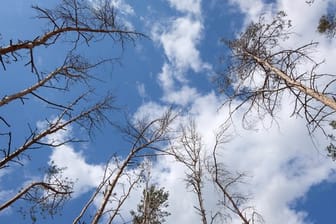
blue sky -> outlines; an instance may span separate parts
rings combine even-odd
[[[234,38],[250,22],[258,19],[259,15],[264,14],[270,17],[283,9],[292,21],[294,34],[283,46],[289,48],[313,41],[321,43],[313,54],[314,58],[326,60],[320,69],[324,72],[331,73],[336,70],[336,66],[333,60],[336,56],[336,42],[325,38],[316,33],[316,25],[320,16],[324,13],[330,0],[320,1],[310,6],[303,0],[292,1],[288,0],[265,1],[259,0],[140,0],[136,1],[114,0],[121,22],[128,26],[146,34],[149,38],[141,38],[132,43],[127,44],[124,50],[107,39],[93,44],[89,47],[81,45],[79,49],[86,57],[93,61],[105,58],[120,58],[119,63],[105,64],[93,71],[100,80],[93,80],[91,84],[96,90],[97,99],[109,92],[116,96],[115,104],[118,110],[110,112],[111,120],[119,124],[125,124],[125,113],[132,119],[147,117],[153,118],[173,104],[176,110],[183,111],[182,120],[189,116],[194,118],[206,148],[212,148],[215,133],[228,116],[228,108],[222,105],[224,97],[217,92],[217,87],[211,80],[215,74],[225,68],[225,64],[220,63],[221,56],[228,54],[227,50],[220,42],[220,38]],[[247,183],[240,190],[252,196],[249,204],[255,206],[256,210],[262,214],[266,223],[283,224],[333,223],[336,204],[335,163],[328,158],[324,150],[327,140],[322,133],[316,132],[313,139],[308,134],[304,121],[298,117],[290,117],[292,103],[284,101],[276,116],[279,125],[270,125],[271,119],[266,117],[262,122],[251,115],[254,122],[253,131],[242,128],[241,120],[242,112],[235,113],[233,123],[228,131],[231,137],[222,150],[222,160],[230,170],[247,173],[248,178]],[[29,181],[44,178],[37,170],[53,161],[61,167],[67,167],[63,174],[75,180],[75,194],[65,208],[62,216],[49,220],[40,220],[40,223],[71,223],[100,180],[105,162],[114,153],[124,157],[129,146],[115,128],[107,125],[96,131],[91,139],[82,129],[75,126],[68,130],[55,134],[54,138],[64,139],[68,135],[89,140],[88,142],[66,145],[55,149],[45,148],[30,152],[31,159],[24,159],[24,166],[14,166],[0,172],[0,202],[10,197]],[[172,215],[167,219],[167,223],[199,223],[199,217],[193,207],[195,200],[194,195],[184,188],[184,168],[176,163],[170,158],[161,158],[152,163],[152,179],[160,186],[164,186],[170,193],[169,209]],[[59,1],[21,0],[3,1],[0,9],[1,45],[7,45],[10,39],[25,40],[34,38],[44,32],[45,22],[34,19],[34,12],[29,6],[36,4],[46,7],[52,7]],[[9,113],[8,120],[12,125],[11,130],[15,135],[14,144],[19,145],[29,133],[28,124],[38,127],[44,119],[51,119],[56,114],[36,99],[32,99],[26,105],[16,102],[1,109],[1,115]],[[34,82],[34,77],[23,63],[8,65],[7,71],[1,71],[1,96],[5,95],[28,86]],[[39,49],[36,53],[37,63],[43,72],[54,68],[61,63],[69,46],[66,42],[53,47]],[[0,214],[0,223],[27,223],[16,211],[20,203]],[[129,210],[135,207],[139,199],[139,190],[136,189],[122,211],[124,218],[129,220]],[[216,208],[216,197],[209,183],[205,185],[206,204],[209,210]],[[66,96],[48,91],[43,92],[48,98],[56,100],[71,97],[82,89],[75,86],[72,93]],[[233,218],[232,223],[240,223],[238,219]],[[1,145],[6,144],[6,140],[0,139]]]

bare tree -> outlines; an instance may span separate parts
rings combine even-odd
[[[219,151],[227,141],[226,131],[228,127],[223,127],[216,135],[215,142],[213,146],[212,153],[212,159],[209,160],[207,166],[208,170],[212,177],[212,179],[217,191],[221,194],[221,198],[218,203],[230,212],[223,211],[215,213],[212,219],[213,221],[217,219],[231,219],[231,213],[239,217],[243,224],[251,224],[264,223],[262,216],[257,212],[253,206],[247,206],[249,198],[238,190],[239,189],[239,185],[244,184],[245,174],[237,172],[233,173],[226,168],[224,163],[220,161],[221,155]]]
[[[35,159],[30,156],[31,152],[45,148],[55,148],[65,144],[79,142],[80,139],[70,138],[63,140],[50,140],[52,135],[73,125],[83,127],[90,134],[101,125],[110,121],[108,114],[115,109],[112,105],[114,98],[109,92],[97,102],[94,96],[95,91],[90,85],[90,80],[94,78],[93,71],[103,63],[112,62],[111,58],[90,62],[79,53],[78,46],[84,44],[88,47],[93,43],[106,39],[123,49],[126,42],[132,42],[145,35],[129,29],[116,17],[116,11],[112,0],[96,1],[94,6],[91,1],[67,0],[62,0],[55,8],[49,9],[36,6],[31,7],[37,12],[37,19],[46,21],[46,29],[38,36],[30,40],[9,40],[8,43],[0,46],[0,62],[5,73],[10,71],[9,67],[26,65],[31,69],[27,70],[23,67],[22,72],[32,75],[33,84],[18,91],[3,89],[0,101],[0,122],[4,127],[0,133],[1,145],[0,169],[11,167],[22,170],[25,165],[25,159]],[[55,171],[50,179],[50,173],[43,180],[30,183],[21,190],[14,196],[0,206],[0,211],[12,206],[20,199],[32,202],[40,206],[49,205],[48,213],[53,214],[57,209],[72,193],[72,182],[65,179],[55,178]],[[35,101],[40,102],[42,108],[48,111],[47,115],[41,114],[40,118],[33,123],[24,124],[12,123],[12,115],[6,112],[6,108],[22,104],[26,110],[36,111],[36,108],[31,108]],[[45,71],[36,61],[36,53],[43,49],[53,54],[54,49],[61,45],[67,47],[63,62],[54,69]],[[118,175],[121,175],[131,159],[139,150],[135,146],[145,148],[144,136],[138,136],[138,140],[144,144],[141,146],[136,142],[132,153],[120,167]],[[26,137],[22,142],[18,128],[26,130]],[[53,94],[67,96],[54,99],[48,98]],[[39,127],[35,124],[39,121],[44,121],[45,125]],[[97,219],[103,215],[99,212]]]
[[[311,54],[317,46],[316,42],[308,43],[296,48],[290,49],[282,49],[281,45],[292,35],[290,31],[291,22],[285,18],[285,13],[281,12],[268,24],[263,16],[260,17],[259,21],[251,23],[241,35],[238,39],[231,41],[225,41],[228,46],[231,50],[231,57],[228,68],[223,74],[220,74],[218,79],[221,90],[229,96],[228,102],[231,106],[232,112],[245,105],[247,109],[243,121],[247,121],[246,117],[252,109],[257,111],[262,118],[267,114],[273,117],[276,113],[281,104],[283,96],[289,97],[293,97],[293,108],[292,115],[296,115],[303,116],[306,120],[308,126],[312,132],[318,127],[323,129],[324,121],[329,122],[333,120],[332,115],[336,109],[335,94],[334,90],[335,86],[336,76],[329,74],[322,74],[317,71],[321,63],[314,60]],[[232,106],[233,99],[237,99],[238,105]]]
[[[43,211],[52,216],[56,215],[62,208],[65,202],[70,198],[72,191],[73,182],[66,177],[62,177],[62,172],[64,168],[58,168],[55,164],[51,164],[46,171],[46,176],[44,180],[39,182],[35,181],[30,183],[22,189],[15,195],[11,199],[7,200],[4,204],[0,205],[0,211],[4,210],[10,206],[19,199],[27,201],[31,205],[29,209],[20,208],[20,212],[25,216],[29,215],[33,222],[37,221],[36,213],[37,214],[45,215]]]
[[[140,179],[143,174],[138,173],[132,177],[128,168],[132,167],[134,170],[144,157],[155,157],[159,154],[168,154],[162,150],[171,137],[170,130],[170,125],[176,116],[170,110],[162,116],[154,120],[146,121],[147,120],[138,121],[134,124],[129,124],[124,130],[125,136],[131,145],[127,157],[122,160],[117,159],[113,162],[118,165],[112,170],[106,169],[106,170],[103,180],[87,203],[83,207],[83,209],[73,223],[82,223],[81,220],[92,206],[94,200],[99,200],[99,206],[95,210],[92,220],[87,222],[94,224],[98,223],[105,218],[109,221],[106,223],[112,223],[116,217],[121,216],[120,211],[121,207],[127,198],[133,188],[141,179]],[[123,193],[117,197],[117,187],[121,185],[125,186]],[[128,185],[125,185],[125,176],[127,180]],[[109,209],[110,205],[115,206],[111,209]],[[141,171],[145,171],[142,167]]]
[[[197,197],[198,204],[199,205],[195,207],[199,214],[201,218],[203,224],[207,224],[207,214],[204,203],[204,189],[203,189],[205,174],[204,158],[205,154],[204,149],[203,151],[201,136],[197,133],[196,126],[195,122],[191,120],[185,127],[184,124],[181,128],[181,137],[179,142],[176,146],[172,145],[171,149],[173,156],[187,168],[185,180],[188,188],[189,186],[195,193]]]
[[[248,199],[244,194],[234,189],[241,184],[245,175],[239,173],[236,175],[225,169],[224,165],[218,158],[220,154],[218,151],[222,149],[224,143],[226,143],[225,138],[226,128],[223,128],[216,136],[216,140],[212,149],[207,148],[204,144],[200,134],[198,133],[195,121],[191,120],[186,125],[182,125],[181,130],[181,136],[178,142],[171,146],[170,152],[176,159],[176,160],[184,165],[186,169],[186,176],[185,180],[189,189],[190,187],[197,197],[197,206],[195,206],[203,224],[214,223],[227,223],[232,217],[232,215],[239,218],[244,224],[248,224],[257,223],[254,218],[257,214],[252,207],[245,207],[247,203]],[[217,192],[216,197],[218,196],[218,205],[216,211],[206,207],[206,202],[205,191],[204,184],[213,185]],[[252,210],[254,214],[250,214]]]

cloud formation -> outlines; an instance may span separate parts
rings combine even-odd
[[[192,0],[182,1],[170,0],[169,2],[170,6],[174,8],[182,14],[182,15],[176,18],[167,19],[169,22],[164,24],[156,23],[152,30],[153,39],[162,46],[166,59],[158,79],[164,93],[162,99],[168,103],[183,105],[187,105],[197,95],[192,87],[188,87],[188,80],[187,76],[189,70],[197,73],[204,72],[211,70],[211,66],[202,60],[198,47],[202,39],[203,25],[203,20],[201,10],[201,0]],[[182,94],[186,94],[184,100],[177,96]]]
[[[179,11],[196,15],[200,15],[201,11],[201,0],[186,0],[182,1],[176,0],[168,0],[171,6],[172,7],[176,8]]]
[[[315,186],[330,178],[334,172],[334,164],[326,156],[324,152],[317,151],[314,144],[305,127],[305,123],[301,118],[289,117],[292,109],[285,96],[282,104],[283,106],[277,115],[278,127],[275,123],[270,126],[270,120],[260,121],[255,113],[251,115],[254,131],[242,129],[240,124],[242,113],[237,113],[233,118],[234,123],[228,132],[232,139],[224,147],[222,151],[222,161],[233,171],[245,172],[250,176],[248,184],[242,187],[242,191],[254,196],[251,202],[262,215],[267,223],[282,224],[282,223],[299,224],[310,223],[306,212],[293,209],[295,202],[306,194],[312,186]],[[211,146],[213,142],[215,133],[223,123],[228,115],[228,108],[222,105],[222,99],[213,93],[200,94],[196,87],[187,85],[192,78],[182,73],[175,72],[179,69],[186,71],[188,69],[198,72],[202,70],[201,52],[196,48],[200,43],[203,29],[202,19],[195,21],[189,16],[173,20],[168,30],[157,36],[169,61],[164,64],[158,79],[164,91],[164,102],[175,103],[184,107],[196,122],[197,126],[206,145]],[[316,53],[313,57],[329,59],[328,55],[334,55],[335,51],[330,51],[332,44],[316,34],[314,23],[324,10],[327,2],[316,8],[310,7],[304,2],[295,2],[284,0],[279,0],[275,3],[266,3],[262,1],[248,1],[232,0],[233,6],[238,6],[240,11],[245,15],[245,24],[257,20],[261,13],[265,13],[270,17],[280,10],[285,10],[293,23],[293,31],[298,33],[283,47],[295,47],[306,41],[311,42],[313,37],[322,42],[320,51]],[[195,198],[191,194],[180,189],[183,170],[177,163],[167,162],[167,158],[157,161],[154,172],[166,171],[165,175],[158,176],[157,181],[171,192],[170,204],[172,208],[172,216],[168,218],[168,223],[180,222],[188,217],[186,222],[199,220],[196,211],[191,209],[193,205],[180,199],[185,198],[194,202]],[[142,113],[153,114],[160,110],[161,103],[151,103],[141,107]],[[320,145],[327,145],[324,136],[317,133],[314,139]],[[205,201],[215,201],[216,194],[207,194]],[[176,7],[177,1],[169,1],[179,11],[187,11],[180,5]],[[336,70],[328,64],[326,68],[321,68],[329,71]],[[309,15],[309,19],[302,17],[302,11]],[[211,192],[211,187],[207,186],[204,192]],[[234,218],[233,223],[241,223],[239,219]],[[185,49],[181,47],[182,43],[187,43]],[[214,209],[209,202],[209,210]],[[176,83],[183,83],[177,88]],[[189,214],[177,212],[182,210]],[[185,96],[186,102],[180,99]],[[187,37],[182,37],[183,31]],[[303,9],[298,12],[297,8]],[[297,4],[294,8],[292,4]]]
[[[256,206],[256,210],[262,214],[266,223],[279,224],[287,223],[292,224],[302,224],[309,223],[306,212],[293,209],[293,204],[300,198],[304,197],[311,187],[319,184],[333,175],[335,165],[325,156],[324,152],[318,152],[307,132],[304,121],[298,118],[288,116],[291,111],[291,106],[285,98],[283,102],[283,106],[277,115],[277,119],[280,129],[276,124],[269,126],[269,120],[260,121],[255,114],[253,126],[254,131],[241,128],[241,113],[236,113],[232,119],[234,121],[227,133],[230,139],[221,150],[221,161],[232,171],[245,172],[249,177],[246,185],[240,186],[242,192],[253,196],[249,204]],[[154,40],[160,43],[167,58],[158,77],[158,81],[163,91],[162,102],[145,102],[134,115],[134,119],[145,116],[156,117],[164,111],[171,104],[175,104],[189,115],[180,119],[187,120],[190,115],[195,121],[204,142],[205,150],[211,150],[216,133],[227,118],[229,109],[222,105],[222,98],[213,92],[201,93],[196,86],[190,86],[190,79],[194,78],[187,75],[189,71],[199,73],[209,68],[208,64],[202,61],[202,54],[197,47],[201,44],[203,28],[201,1],[181,1],[169,0],[170,5],[180,12],[182,16],[170,20],[165,28],[156,28],[153,32]],[[282,9],[287,10],[288,15],[293,21],[295,30],[301,33],[293,38],[287,46],[294,46],[313,37],[320,38],[322,49],[315,57],[330,59],[327,55],[332,56],[336,54],[334,44],[326,41],[321,37],[315,36],[311,22],[321,14],[324,8],[306,8],[304,1],[300,3],[286,0],[279,0],[273,5],[258,1],[231,0],[245,16],[246,23],[255,19],[265,10],[271,14]],[[199,223],[199,217],[194,207],[196,200],[195,195],[184,187],[185,169],[182,165],[177,163],[170,157],[161,157],[153,165],[152,171],[153,181],[167,189],[170,194],[169,200],[171,216],[167,219],[168,223]],[[103,173],[103,165],[88,164],[85,159],[84,154],[69,145],[65,145],[55,149],[50,157],[57,165],[67,167],[65,175],[77,180],[75,187],[79,195],[98,185]],[[209,212],[217,207],[216,202],[218,196],[213,191],[211,184],[206,183],[204,190],[206,196],[205,201]],[[132,209],[139,200],[139,190],[133,193],[127,207]],[[297,4],[296,8],[300,8],[312,16],[306,22],[302,16],[301,11],[291,10],[293,4]],[[322,135],[318,134],[314,137],[320,146],[328,144]],[[325,69],[329,71],[336,70],[335,66],[328,65]],[[56,137],[60,139],[69,134],[65,132]],[[144,86],[139,85],[139,92],[145,92]],[[241,223],[238,218],[233,217],[233,223]],[[129,211],[124,210],[125,217]]]
[[[194,20],[188,16],[186,17],[181,17],[174,20],[171,24],[168,30],[164,31],[160,34],[158,38],[162,45],[163,45],[164,51],[168,58],[170,63],[179,70],[185,71],[190,68],[196,72],[200,71],[204,65],[201,60],[199,52],[196,47],[200,40],[201,33],[203,26],[200,20]]]
[[[104,172],[104,166],[102,165],[88,164],[82,152],[77,150],[69,143],[66,142],[73,137],[72,130],[71,126],[68,126],[67,129],[62,130],[55,133],[46,137],[45,141],[49,144],[61,144],[58,147],[52,148],[52,152],[49,158],[49,164],[53,163],[60,168],[65,168],[62,174],[63,176],[68,177],[72,181],[74,181],[74,197],[80,196],[82,194],[98,186],[102,179]],[[47,122],[38,122],[37,127],[42,130],[45,125],[48,125]]]

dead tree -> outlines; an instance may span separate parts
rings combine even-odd
[[[182,125],[181,130],[181,135],[177,142],[170,147],[170,154],[175,157],[176,160],[184,165],[186,169],[185,173],[186,177],[185,180],[187,187],[193,191],[197,198],[197,206],[194,207],[199,215],[203,224],[214,223],[228,223],[233,217],[231,216],[237,217],[245,224],[251,224],[258,223],[253,221],[252,215],[246,211],[254,211],[252,207],[247,207],[247,197],[242,193],[235,190],[235,187],[242,183],[244,176],[243,174],[234,175],[225,168],[223,162],[219,161],[220,150],[223,148],[226,130],[225,128],[216,136],[216,140],[212,149],[205,146],[200,134],[198,133],[195,121],[191,120],[186,125]],[[212,210],[206,206],[205,190],[205,183],[209,186],[213,185],[217,193],[215,197],[219,197],[217,203],[219,205],[216,210]]]
[[[237,172],[234,173],[228,170],[224,162],[221,161],[222,157],[220,151],[225,144],[228,140],[226,133],[227,127],[223,127],[216,135],[215,142],[212,149],[212,154],[211,159],[208,160],[207,165],[207,169],[211,176],[214,185],[216,189],[220,196],[219,197],[218,204],[222,206],[222,210],[219,211],[212,216],[212,223],[218,219],[221,220],[231,220],[233,215],[239,218],[243,224],[258,224],[264,223],[264,221],[261,214],[257,212],[253,206],[249,206],[248,203],[249,199],[247,195],[237,190],[238,186],[244,184],[245,174]]]
[[[65,202],[71,197],[72,191],[73,181],[62,175],[63,168],[58,168],[55,164],[51,164],[45,171],[46,176],[43,181],[38,182],[36,181],[29,183],[28,186],[23,187],[19,192],[0,206],[0,211],[2,211],[10,206],[18,200],[22,200],[27,201],[30,206],[28,210],[26,209],[20,208],[20,212],[25,216],[29,216],[34,223],[37,219],[37,216],[35,216],[43,211],[47,212],[50,216],[54,216],[62,209]]]
[[[178,162],[181,162],[186,168],[186,174],[185,182],[187,183],[187,187],[192,189],[192,191],[196,194],[198,203],[195,207],[197,211],[201,218],[203,224],[207,224],[207,212],[205,208],[204,201],[204,189],[203,187],[205,179],[205,172],[204,159],[205,153],[202,144],[201,136],[197,133],[196,126],[195,122],[191,120],[185,127],[184,124],[181,128],[181,136],[177,144],[171,147],[171,152]]]
[[[69,143],[74,143],[82,140],[73,138],[63,140],[47,141],[48,137],[71,126],[84,127],[90,135],[94,129],[105,123],[110,122],[108,114],[114,109],[112,105],[114,98],[110,93],[98,100],[94,98],[94,90],[90,85],[90,80],[95,77],[92,72],[103,63],[112,61],[108,58],[99,61],[91,62],[79,54],[78,46],[85,44],[89,48],[91,43],[98,42],[105,39],[123,49],[124,45],[128,42],[132,42],[143,35],[124,26],[116,16],[116,11],[111,0],[100,1],[98,6],[89,1],[69,0],[62,0],[55,8],[49,9],[36,6],[31,7],[37,12],[37,19],[46,21],[46,28],[38,37],[28,40],[9,40],[7,44],[0,46],[0,61],[4,73],[10,71],[9,67],[26,65],[31,69],[22,68],[22,72],[33,77],[34,83],[18,91],[7,90],[3,85],[0,101],[0,123],[3,127],[0,136],[2,138],[1,145],[0,169],[5,169],[10,166],[16,169],[23,169],[23,159],[35,159],[29,155],[33,151],[56,147]],[[34,201],[42,205],[46,196],[62,201],[72,193],[70,182],[64,182],[49,178],[36,182],[30,183],[0,207],[2,211],[21,199]],[[12,123],[11,113],[6,113],[7,108],[22,104],[27,111],[31,109],[32,113],[36,113],[36,108],[31,108],[35,100],[40,102],[41,107],[48,110],[49,115],[42,114],[38,121],[44,121],[45,125],[41,128],[36,125],[37,120],[33,123],[24,124]],[[62,45],[67,46],[63,62],[54,69],[49,71],[36,63],[36,51],[43,49],[52,55],[56,47]],[[23,141],[17,132],[18,128],[26,130],[26,136]],[[53,100],[47,97],[54,94],[64,95]],[[42,198],[31,197],[34,193]],[[52,209],[56,209],[57,204],[53,204]]]
[[[293,108],[292,115],[296,115],[303,116],[306,120],[310,131],[314,131],[318,127],[323,129],[324,121],[329,122],[333,120],[332,116],[336,109],[335,94],[334,90],[335,86],[336,76],[329,74],[322,74],[318,72],[319,67],[321,63],[315,61],[311,54],[316,48],[318,43],[314,42],[308,43],[293,49],[284,49],[280,46],[292,35],[290,29],[291,25],[290,21],[286,20],[284,12],[280,12],[270,23],[267,23],[264,17],[260,17],[259,21],[251,23],[241,35],[238,39],[231,41],[224,41],[231,50],[231,54],[226,71],[218,76],[220,90],[227,95],[229,99],[227,102],[230,106],[232,112],[236,111],[244,105],[245,109],[244,122],[248,121],[246,118],[250,111],[255,110],[262,118],[267,114],[274,117],[281,104],[283,101],[282,97],[286,95],[289,104],[293,102]]]
[[[76,224],[82,223],[82,218],[83,219],[90,223],[95,224],[99,223],[104,217],[109,221],[106,223],[112,223],[119,216],[120,218],[120,209],[135,185],[139,181],[142,174],[138,174],[131,178],[129,168],[135,168],[140,164],[144,157],[155,157],[158,155],[168,155],[163,149],[168,143],[171,137],[170,129],[170,125],[176,117],[170,110],[158,119],[138,121],[134,124],[129,124],[124,130],[125,136],[130,144],[129,154],[123,159],[114,161],[117,166],[112,170],[107,170],[101,183],[83,208],[79,215],[75,219],[73,223]],[[89,208],[92,208],[94,200],[98,200],[100,196],[99,204],[95,210],[94,214],[89,216],[92,218],[89,222],[84,218],[85,214],[89,212]],[[116,202],[117,189],[118,185],[124,185],[125,181],[122,179],[126,177],[128,184],[119,198]]]

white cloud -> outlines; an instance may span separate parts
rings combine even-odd
[[[233,139],[227,146],[224,156],[226,159],[226,163],[237,170],[246,171],[252,176],[249,191],[253,193],[254,199],[252,203],[260,211],[267,223],[305,223],[302,219],[302,212],[293,210],[289,206],[308,191],[310,187],[329,178],[330,173],[334,168],[332,162],[325,156],[324,152],[318,153],[314,147],[305,127],[304,121],[292,118],[288,119],[288,114],[283,113],[278,118],[281,125],[280,129],[274,126],[266,130],[259,121],[258,127],[259,131],[254,132],[238,129],[239,136]],[[322,140],[319,145],[325,145],[328,143]]]
[[[248,22],[252,21],[257,20],[262,12],[265,12],[270,11],[271,8],[268,8],[268,10],[265,10],[266,4],[264,4],[262,0],[230,0],[230,3],[238,6],[240,11],[246,16],[245,20]]]
[[[181,81],[185,80],[184,77],[179,76],[175,74],[173,74],[173,68],[167,63],[165,63],[162,68],[162,70],[160,74],[159,72],[158,79],[158,80],[160,84],[164,91],[173,89],[174,87],[175,78],[177,77],[177,79]]]
[[[81,151],[76,151],[71,144],[66,143],[52,149],[52,152],[49,158],[49,163],[53,162],[57,167],[61,168],[65,168],[62,174],[64,177],[68,177],[70,180],[74,181],[74,196],[76,197],[96,187],[101,181],[103,177],[104,171],[104,165],[92,165],[87,163],[84,156]],[[59,144],[68,140],[72,138],[72,127],[68,125],[67,129],[64,129],[46,137],[45,141],[51,144]],[[40,129],[44,127],[48,123],[44,122],[38,122],[37,126]]]
[[[193,69],[196,73],[208,66],[204,63],[203,63],[200,57],[199,51],[197,49],[197,45],[200,41],[201,37],[201,33],[203,28],[201,21],[192,19],[192,18],[187,16],[185,17],[181,17],[173,20],[168,29],[159,34],[154,35],[155,39],[159,41],[162,45],[169,61],[176,69],[184,71],[188,69]]]
[[[144,83],[137,82],[136,85],[137,90],[139,95],[141,98],[145,98],[147,94],[146,95],[146,91]]]
[[[133,115],[133,119],[135,120],[139,120],[156,119],[159,117],[160,117],[167,111],[168,107],[169,106],[163,106],[155,102],[147,102],[139,107],[135,113]]]
[[[134,14],[134,9],[128,4],[124,2],[126,1],[122,0],[113,0],[111,1],[114,6],[122,12],[122,13],[131,15]]]
[[[163,96],[161,99],[165,102],[170,104],[174,104],[182,106],[186,106],[196,98],[198,94],[196,89],[188,86],[186,77],[184,77],[184,73],[181,73],[175,69],[171,64],[165,63],[162,68],[161,72],[158,76],[159,84],[161,85],[163,92]]]
[[[183,86],[179,89],[174,91],[166,91],[168,92],[164,94],[163,100],[168,103],[184,106],[186,106],[197,98],[198,96],[197,90],[188,86]]]
[[[253,199],[250,203],[262,214],[267,223],[282,224],[282,223],[299,224],[304,223],[305,211],[295,211],[288,206],[303,195],[313,186],[330,177],[330,173],[334,168],[334,164],[323,155],[316,152],[302,120],[292,118],[288,119],[286,111],[290,108],[284,108],[283,112],[279,114],[278,121],[282,124],[280,129],[275,125],[266,130],[262,121],[255,123],[257,131],[244,130],[237,124],[227,133],[237,135],[221,149],[221,161],[232,171],[245,171],[250,177],[247,184],[240,189],[253,195]],[[186,222],[198,222],[199,218],[193,206],[196,205],[196,197],[190,190],[185,188],[184,177],[185,170],[183,166],[177,163],[170,157],[159,157],[152,170],[153,181],[170,192],[169,210],[172,214],[168,219],[167,223]],[[63,174],[78,181],[75,187],[77,196],[97,186],[100,181],[104,166],[88,164],[82,154],[74,151],[68,144],[64,146],[54,149],[50,159],[60,166],[69,167]],[[215,94],[212,93],[195,98],[191,106],[189,115],[193,116],[206,147],[210,150],[214,140],[215,132],[226,119],[227,108],[218,109],[222,102]],[[145,117],[149,119],[161,115],[168,107],[151,102],[140,107],[134,117],[139,119]],[[219,208],[215,203],[218,197],[208,182],[205,186],[205,200],[208,211]],[[135,208],[141,194],[141,188],[134,191],[122,211],[124,217],[129,217],[129,209]],[[57,134],[50,139],[61,141],[70,134],[68,130]],[[241,114],[237,114],[233,119],[237,122]],[[122,192],[122,185],[119,185],[117,192]],[[240,223],[238,219],[234,219],[232,223]],[[321,141],[319,145],[324,145],[325,141]]]
[[[131,5],[127,4],[124,0],[111,0],[110,3],[120,12],[124,15],[132,15],[134,14],[134,10]],[[98,7],[104,4],[104,1],[100,0],[89,0],[97,7]]]
[[[334,164],[326,155],[322,148],[328,144],[323,134],[315,133],[314,144],[308,133],[303,119],[293,117],[289,117],[293,105],[287,101],[291,99],[284,96],[281,110],[277,115],[278,127],[275,123],[270,127],[270,119],[259,120],[256,113],[251,114],[254,127],[254,131],[246,130],[241,127],[242,112],[237,113],[232,119],[234,123],[228,131],[231,141],[224,145],[221,151],[221,159],[228,169],[235,171],[246,172],[249,178],[246,185],[241,187],[242,191],[251,194],[253,198],[250,203],[260,212],[267,223],[278,224],[286,223],[293,224],[300,224],[309,223],[306,212],[294,210],[293,206],[297,200],[305,196],[310,189],[326,180],[332,179],[335,171]],[[201,55],[197,48],[197,44],[186,45],[188,50],[180,50],[179,46],[187,40],[193,43],[199,43],[199,38],[203,28],[200,20],[192,26],[192,20],[187,17],[174,20],[169,30],[158,37],[171,64],[165,63],[159,77],[162,88],[168,90],[164,94],[165,102],[169,102],[169,97],[173,102],[186,91],[189,99],[187,104],[179,104],[184,109],[188,109],[188,114],[194,118],[205,145],[210,147],[214,140],[214,133],[227,118],[229,109],[225,105],[219,110],[223,101],[213,93],[203,95],[197,92],[197,89],[187,85],[189,77],[183,76],[179,77],[174,73],[176,68],[190,68],[197,72],[202,66]],[[316,8],[307,6],[302,0],[296,2],[284,0],[271,4],[267,4],[262,1],[246,1],[232,0],[246,16],[245,23],[258,19],[260,13],[265,12],[270,16],[280,10],[285,10],[292,21],[295,35],[288,40],[286,47],[294,47],[313,39],[321,42],[320,51],[314,52],[316,58],[332,62],[336,51],[329,49],[335,49],[335,43],[326,40],[315,32],[314,24],[325,8],[325,2]],[[156,180],[170,192],[170,205],[172,214],[167,223],[192,222],[199,222],[199,217],[193,208],[195,201],[195,196],[181,187],[184,168],[167,158],[161,158],[154,166],[153,172],[156,176]],[[215,209],[216,194],[211,194],[211,187],[207,185],[205,191],[208,210]],[[146,114],[154,114],[162,110],[163,106],[152,103],[148,106],[144,104],[139,111],[146,111]],[[335,65],[330,64],[324,65],[321,69],[328,72],[336,70]],[[186,52],[197,52],[197,57],[189,61]],[[195,27],[186,33],[189,38],[179,38],[187,27]],[[184,84],[176,89],[176,80]],[[241,223],[236,217],[232,223]],[[320,150],[316,150],[316,145],[321,146]],[[176,59],[182,59],[179,64]]]
[[[168,0],[171,6],[171,7],[175,7],[178,11],[195,14],[196,15],[200,15],[201,11],[201,0],[186,0],[182,1],[178,0]]]
[[[85,161],[85,157],[79,152],[76,152],[72,147],[68,145],[63,145],[65,146],[58,147],[54,149],[50,157],[50,161],[53,161],[56,166],[61,167],[67,168],[63,171],[63,175],[74,181],[75,185],[74,186],[74,197],[78,196],[98,186],[102,179],[104,172],[104,167],[101,165],[93,165],[89,164]]]
[[[287,14],[289,19],[293,21],[293,27],[297,35],[297,38],[300,45],[303,42],[309,42],[316,38],[320,35],[316,32],[316,28],[320,17],[325,11],[328,5],[328,1],[320,1],[313,5],[309,5],[304,1],[295,1],[283,0],[277,2],[277,10],[283,10]],[[295,39],[294,34],[293,37]]]
[[[160,44],[163,48],[167,61],[163,64],[161,73],[159,73],[158,80],[164,92],[162,99],[164,102],[182,105],[187,105],[197,95],[195,89],[189,86],[188,83],[187,72],[192,71],[197,73],[211,71],[211,66],[202,60],[198,47],[201,41],[203,33],[203,22],[201,12],[201,1],[197,0],[180,1],[170,0],[169,2],[171,6],[186,14],[177,18],[175,18],[164,24],[155,24],[152,29],[152,35],[154,40]]]
[[[311,187],[329,178],[334,168],[333,162],[325,156],[324,152],[318,153],[308,134],[303,120],[288,117],[289,104],[278,116],[278,120],[281,125],[280,130],[276,124],[265,130],[264,121],[259,121],[254,124],[257,131],[245,130],[238,124],[241,114],[236,114],[234,118],[235,124],[227,132],[231,139],[221,150],[220,160],[232,171],[246,172],[249,177],[246,185],[241,186],[240,190],[254,196],[250,203],[262,214],[267,223],[282,224],[282,223],[299,224],[304,223],[305,211],[294,211],[290,206],[298,199],[304,196]],[[152,173],[159,185],[164,186],[170,193],[170,205],[172,214],[167,223],[175,223],[183,220],[187,222],[200,220],[194,208],[196,195],[180,186],[185,186],[183,181],[185,169],[170,158],[160,158],[154,166]],[[211,150],[214,142],[214,134],[219,127],[226,119],[228,108],[224,106],[220,111],[218,109],[222,101],[215,95],[211,93],[194,99],[188,114],[194,118],[207,150]],[[207,184],[205,188],[206,202],[209,210],[218,208],[215,202],[218,197],[212,190],[211,184]],[[163,110],[163,106],[150,104],[148,108],[143,104],[142,111],[146,110],[147,116]],[[319,138],[319,145],[326,145],[325,138]],[[241,223],[236,217],[233,223]]]

